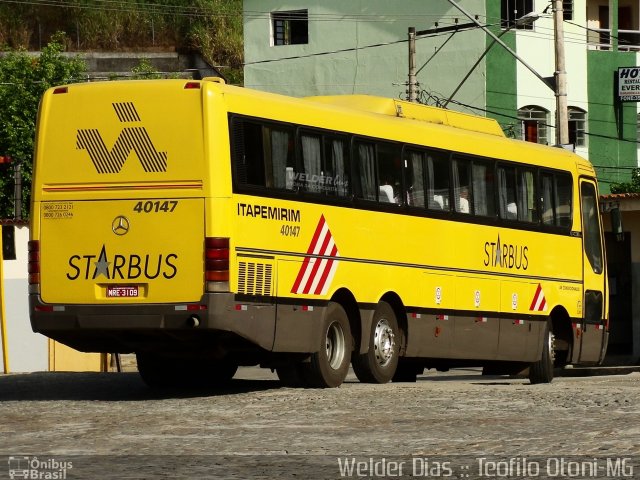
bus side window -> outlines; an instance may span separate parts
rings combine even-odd
[[[399,146],[393,144],[379,143],[377,146],[377,161],[379,185],[379,202],[384,203],[404,204],[401,194],[402,188],[401,176],[402,174],[401,165],[401,151]]]
[[[499,166],[497,170],[498,178],[498,186],[499,210],[500,218],[510,220],[514,220],[518,219],[518,209],[516,201],[516,171],[514,167]]]
[[[553,186],[553,175],[546,173],[541,173],[541,204],[542,209],[541,216],[543,224],[548,225],[555,225],[554,212],[554,206],[553,201],[554,197]]]
[[[303,181],[294,182],[295,186],[302,188],[305,191],[316,193],[324,193],[324,178],[322,168],[322,161],[321,138],[319,135],[315,135],[304,133],[300,135],[302,159],[304,174]]]
[[[495,217],[494,185],[492,165],[487,162],[481,162],[474,160],[472,168],[473,197],[474,213],[477,215]]]
[[[377,200],[375,157],[375,144],[360,142],[354,142],[354,154],[356,171],[355,182],[355,195],[359,198],[375,201]]]
[[[324,169],[323,173],[325,182],[324,185],[325,192],[330,195],[336,195],[342,197],[348,196],[350,192],[350,176],[349,157],[346,139],[340,138],[324,137],[325,147]]]
[[[407,202],[409,206],[420,207],[425,207],[424,178],[424,156],[422,153],[407,150],[405,154],[405,175],[408,187],[406,194]]]
[[[536,200],[534,176],[533,171],[529,170],[525,170],[518,168],[518,175],[517,201],[518,205],[518,219],[522,221],[533,222],[538,222],[538,213],[535,198]]]
[[[570,228],[572,225],[571,217],[572,207],[572,180],[570,175],[562,173],[558,173],[555,175],[556,187],[556,225],[560,227]]]
[[[457,158],[454,158],[452,162],[453,174],[453,189],[455,205],[455,211],[460,213],[471,214],[470,205],[470,178],[471,162]]]
[[[427,196],[429,209],[450,211],[450,200],[449,161],[447,155],[435,152],[427,152]]]
[[[234,119],[232,124],[234,129],[235,153],[235,170],[238,182],[243,185],[266,186],[262,126],[256,123],[246,121],[239,119]]]
[[[296,177],[295,173],[293,136],[293,132],[289,129],[271,127],[264,127],[263,134],[265,166],[266,182],[266,186],[272,188],[293,190],[296,186],[294,181]]]

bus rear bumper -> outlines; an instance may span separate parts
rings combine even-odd
[[[217,342],[224,342],[238,337],[269,352],[274,347],[276,312],[276,303],[256,302],[238,304],[233,293],[213,293],[204,295],[200,302],[179,304],[95,305],[53,305],[43,303],[37,294],[30,295],[30,317],[32,330],[79,350],[89,352],[129,352],[158,347],[159,343],[167,348],[204,348]]]

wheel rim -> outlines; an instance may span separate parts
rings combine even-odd
[[[547,339],[548,341],[549,357],[551,366],[555,365],[555,336],[552,331],[549,331],[549,334]]]
[[[387,366],[392,360],[394,356],[395,342],[395,335],[388,321],[384,318],[379,320],[375,327],[373,341],[376,360],[381,367]]]
[[[328,362],[332,369],[336,370],[341,366],[346,354],[346,350],[344,334],[343,330],[340,324],[334,321],[329,327],[326,337],[326,353]]]

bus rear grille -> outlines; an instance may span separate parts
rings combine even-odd
[[[250,295],[272,295],[272,279],[273,265],[271,264],[248,262],[240,261],[238,271],[238,293]]]

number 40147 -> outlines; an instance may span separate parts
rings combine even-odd
[[[163,201],[141,201],[137,202],[133,209],[135,212],[142,213],[153,213],[166,212],[170,213],[174,211],[179,201],[169,201],[165,200]]]
[[[281,235],[284,236],[288,236],[295,237],[299,236],[300,230],[300,226],[283,225],[281,228]]]

